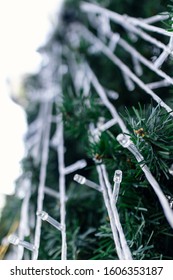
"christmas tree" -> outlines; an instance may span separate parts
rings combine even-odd
[[[16,181],[16,196],[8,198],[2,217],[0,235],[1,241],[1,258],[36,259],[71,259],[75,260],[88,259],[98,260],[133,259],[172,259],[173,231],[173,193],[172,189],[173,175],[173,117],[171,97],[173,80],[171,76],[173,43],[172,36],[172,6],[170,1],[166,4],[155,0],[139,3],[133,0],[117,1],[100,0],[93,3],[68,0],[64,6],[59,24],[55,28],[47,44],[39,49],[44,59],[39,74],[28,76],[23,83],[28,124],[26,139],[27,157],[22,161],[23,175]]]

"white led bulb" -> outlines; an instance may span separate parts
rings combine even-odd
[[[126,148],[129,147],[130,144],[132,144],[132,141],[131,141],[129,136],[123,134],[119,134],[117,137],[117,141],[124,147]]]
[[[173,175],[173,164],[172,164],[169,169],[170,170],[168,170],[171,175]]]
[[[85,177],[78,174],[76,174],[73,179],[78,183],[80,184],[84,184],[94,189],[96,189],[96,190],[101,192],[101,187],[97,184],[85,178]]]
[[[18,245],[22,246],[27,249],[31,251],[35,251],[36,249],[36,247],[32,244],[28,242],[21,240],[20,240],[18,236],[12,234],[12,236],[11,234],[8,238],[9,243],[13,244],[14,245]]]
[[[48,213],[47,213],[44,211],[37,211],[36,215],[40,217],[43,221],[46,221],[48,218]]]
[[[61,231],[63,230],[63,228],[61,224],[53,218],[50,216],[49,215],[47,212],[43,211],[37,211],[36,215],[40,217],[43,221],[46,221],[57,229]]]
[[[114,176],[113,181],[116,182],[121,183],[122,179],[122,171],[120,170],[116,170],[114,174]]]
[[[125,148],[127,148],[130,152],[134,153],[133,154],[136,158],[138,162],[140,162],[144,160],[143,156],[140,153],[132,141],[131,141],[129,136],[123,134],[119,134],[116,139],[117,139],[117,140],[120,144],[121,145]]]
[[[116,204],[117,202],[120,188],[120,184],[122,180],[122,171],[120,170],[115,170],[114,176],[113,178],[114,184],[113,191],[113,195],[115,202]]]
[[[78,174],[75,174],[74,178],[73,179],[80,184],[85,184],[86,180],[86,178],[85,177]]]
[[[12,234],[12,236],[11,234],[8,238],[9,243],[13,244],[14,245],[19,245],[20,241],[19,237],[17,237],[17,236]]]

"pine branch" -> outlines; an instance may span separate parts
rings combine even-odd
[[[115,200],[114,200],[112,191],[111,187],[106,171],[105,165],[103,163],[101,164],[96,166],[96,169],[98,173],[99,179],[100,184],[103,195],[105,205],[107,209],[109,215],[110,221],[111,226],[117,253],[120,259],[132,259],[131,253],[127,244],[122,228],[119,218],[118,212],[115,205]],[[90,131],[92,135],[94,131],[90,125]],[[121,250],[121,246],[122,248],[122,253]],[[103,98],[102,96],[101,94],[101,98]],[[119,233],[119,238],[118,236]]]
[[[156,180],[151,173],[147,165],[143,163],[144,158],[143,157],[137,149],[136,147],[130,139],[129,137],[122,134],[117,135],[117,139],[120,144],[121,145],[126,148],[134,155],[136,159],[140,164],[140,166],[146,177],[146,178],[150,184],[153,188],[160,202],[164,212],[166,218],[172,228],[173,228],[173,213],[172,209],[171,209],[167,199],[165,196]]]
[[[173,113],[171,108],[152,90],[173,85],[172,76],[159,69],[172,53],[172,32],[153,25],[158,21],[168,19],[169,15],[159,15],[146,18],[137,18],[119,14],[91,3],[82,3],[81,8],[85,13],[80,16],[74,8],[74,1],[70,2],[69,7],[64,10],[60,29],[54,32],[50,41],[45,47],[40,49],[45,57],[40,73],[31,77],[26,85],[28,102],[27,107],[28,120],[30,124],[26,138],[28,151],[27,157],[23,163],[24,171],[32,171],[32,199],[29,192],[23,200],[19,230],[19,236],[11,236],[11,242],[15,245],[22,245],[18,257],[22,258],[24,248],[33,251],[32,259],[58,259],[61,253],[61,260],[82,258],[103,259],[132,259],[132,254],[135,259],[157,259],[170,257],[171,253],[168,247],[171,244],[173,221],[171,184],[173,152],[172,119]],[[119,115],[119,106],[122,111],[123,102],[133,104],[133,92],[136,85],[159,104],[156,108],[147,107],[148,111],[131,108],[133,116],[127,112],[127,118]],[[25,241],[27,223],[28,206],[35,212],[34,205],[37,197],[37,215],[34,246],[30,235],[31,243]],[[74,178],[78,183],[87,185],[91,189],[80,188],[76,191],[74,184],[71,180],[73,172],[86,166],[85,160],[75,160],[87,157],[88,166],[81,175],[76,174]],[[114,182],[113,189],[109,180],[116,169],[122,169],[124,174],[122,184]],[[115,137],[121,129],[124,137],[132,140],[125,151],[118,143]],[[153,62],[146,58],[150,53],[151,47],[157,54],[157,59]],[[121,96],[114,91],[107,89],[116,87],[119,92],[124,91],[124,84],[129,95]],[[108,6],[119,10],[123,8],[122,1],[118,0],[117,6],[112,2]],[[123,78],[119,80],[119,73],[115,72],[117,79],[114,83],[114,64],[118,69]],[[55,228],[42,227],[41,219],[46,221]],[[34,228],[35,216],[30,216],[30,228]],[[94,168],[87,155],[96,162]],[[38,185],[38,197],[33,189]],[[53,218],[59,215],[60,211],[60,222]],[[149,45],[150,50],[143,45],[143,41]],[[159,240],[163,240],[163,247],[159,245]],[[153,187],[154,192],[148,188],[149,184]],[[123,33],[115,33],[115,29],[121,32],[123,27]],[[6,217],[6,228],[10,220]],[[106,213],[106,218],[103,225],[103,217]],[[156,77],[163,79],[155,82]],[[65,158],[69,164],[65,167]],[[169,222],[164,221],[164,214]],[[68,149],[65,155],[65,145]],[[99,184],[95,183],[99,177]],[[52,80],[54,85],[49,86]],[[66,186],[68,191],[68,197],[66,193]],[[62,234],[57,235],[57,230]],[[99,207],[95,208],[96,203]]]

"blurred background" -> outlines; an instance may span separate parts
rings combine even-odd
[[[12,1],[8,0],[4,1],[0,0],[0,35],[1,39],[0,50],[0,129],[1,133],[0,142],[0,164],[1,168],[0,183],[0,214],[5,200],[5,195],[11,195],[14,191],[14,184],[15,180],[20,174],[20,161],[23,157],[25,153],[23,138],[26,131],[26,118],[25,113],[19,103],[22,103],[22,90],[20,87],[21,81],[26,74],[35,73],[39,70],[41,63],[41,57],[37,49],[47,41],[50,33],[54,25],[57,25],[58,17],[59,12],[62,6],[63,0],[36,0],[18,0]]]

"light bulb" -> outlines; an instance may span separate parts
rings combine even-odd
[[[80,184],[85,184],[86,180],[86,178],[85,177],[78,174],[75,174],[74,179],[73,177],[74,181],[75,181],[79,183]]]
[[[122,179],[122,171],[120,170],[116,170],[114,174],[114,176],[113,181],[119,183],[121,183]]]

